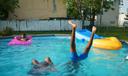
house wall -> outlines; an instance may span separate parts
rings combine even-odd
[[[119,10],[119,0],[115,0],[114,3],[114,7],[113,5],[114,9],[115,10],[108,10],[107,12],[103,12],[103,15],[102,13],[101,17],[100,16],[99,14],[97,17],[97,25],[102,26],[118,26]],[[101,24],[100,23],[100,18],[101,18]]]
[[[17,8],[13,14],[10,14],[10,17],[8,18],[13,19],[48,19],[50,17],[65,17],[67,16],[66,11],[66,6],[64,2],[64,0],[19,0],[19,4],[20,8]]]

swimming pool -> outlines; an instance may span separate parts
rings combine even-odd
[[[69,53],[70,45],[70,37],[66,36],[47,36],[45,37],[33,37],[32,45],[26,46],[22,46],[18,45],[14,46],[8,46],[7,43],[12,39],[0,39],[0,76],[32,76],[28,74],[28,72],[31,68],[32,67],[31,62],[32,59],[36,59],[40,61],[42,61],[45,57],[49,56],[52,60],[56,67],[57,71],[58,72],[52,72],[42,73],[42,75],[40,76],[127,76],[128,72],[128,61],[123,61],[123,59],[128,53],[128,46],[124,45],[123,44],[123,48],[117,51],[109,51],[98,49],[92,47],[88,58],[76,64],[65,64],[70,61],[70,51]],[[84,42],[84,43],[78,40],[76,40],[76,44],[78,53],[80,54],[83,50],[87,42]]]

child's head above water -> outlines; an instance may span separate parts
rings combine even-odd
[[[24,38],[26,38],[26,34],[24,33],[22,33],[21,37]]]

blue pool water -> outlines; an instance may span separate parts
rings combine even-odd
[[[32,59],[36,59],[41,62],[44,58],[48,56],[51,57],[52,60],[55,65],[57,72],[49,72],[43,73],[40,76],[128,76],[128,61],[124,61],[124,58],[127,54],[128,56],[128,46],[124,44],[122,49],[121,49],[117,51],[110,51],[98,49],[92,47],[90,51],[89,56],[88,58],[75,64],[65,64],[70,61],[70,51],[69,53],[70,45],[70,37],[61,36],[54,37],[56,36],[50,36],[48,37],[33,37],[32,45],[26,46],[22,46],[18,45],[14,46],[8,46],[7,43],[12,39],[0,39],[0,76],[33,76],[31,75],[29,75],[28,72],[31,68],[32,67],[31,62]],[[78,40],[76,40],[76,42],[77,50],[79,54],[82,53],[83,50],[87,42],[84,42],[84,43]],[[38,76],[39,75],[32,75],[34,76]]]

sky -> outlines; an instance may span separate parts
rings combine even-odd
[[[128,4],[128,0],[122,0],[123,2],[123,4],[120,9],[121,13],[125,13],[125,15],[128,11],[127,12]]]

